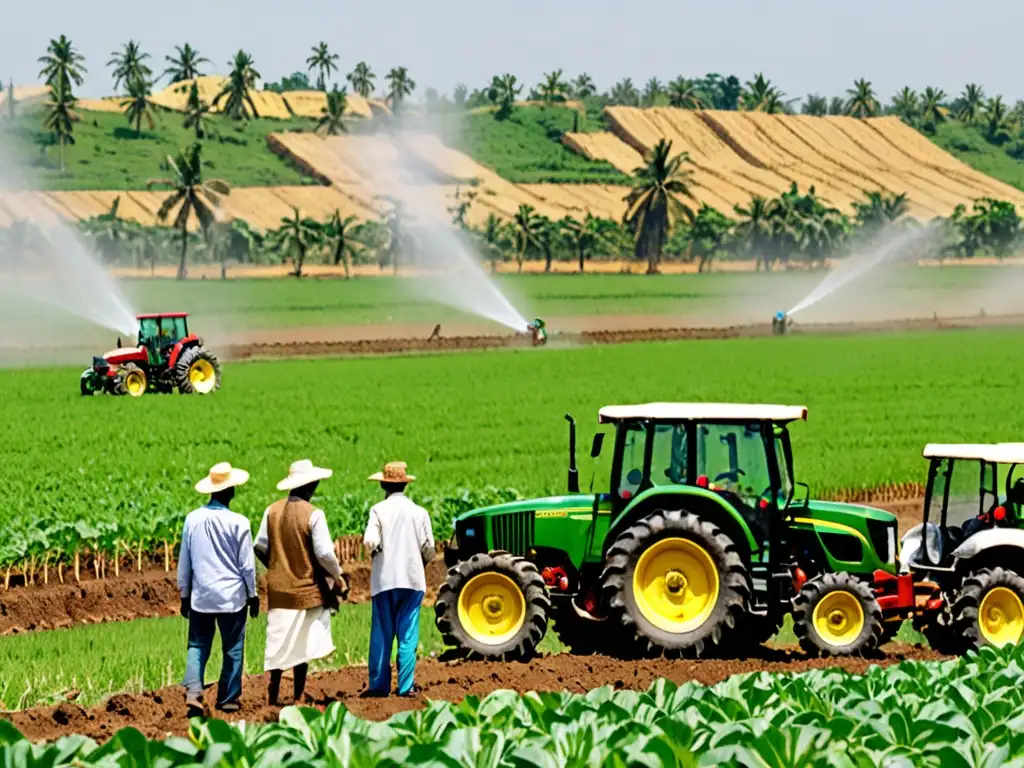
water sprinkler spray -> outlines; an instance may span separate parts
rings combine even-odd
[[[537,346],[546,344],[548,335],[546,330],[544,321],[539,318],[535,318],[532,322],[527,325],[527,330],[531,335],[532,345]]]
[[[773,335],[784,335],[788,333],[791,327],[792,323],[791,317],[785,312],[779,311],[775,313],[772,319],[772,329]]]

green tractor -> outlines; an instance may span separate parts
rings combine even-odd
[[[809,500],[808,486],[794,482],[789,424],[807,418],[804,406],[658,403],[602,408],[590,456],[600,464],[606,437],[612,441],[609,469],[595,473],[589,493],[581,493],[575,456],[576,424],[569,414],[569,495],[515,502],[460,514],[445,556],[449,571],[435,604],[437,628],[456,654],[514,660],[532,655],[550,625],[572,652],[618,655],[741,652],[769,639],[791,612],[802,647],[815,654],[857,655],[880,645],[885,631],[872,583],[883,574],[896,574],[897,519],[887,512],[860,506]]]
[[[922,523],[907,531],[901,542],[901,564],[899,576],[880,576],[875,587],[885,614],[894,623],[909,618],[935,649],[953,654],[984,646],[1001,646],[1019,643],[1024,635],[1024,471],[1024,443],[994,444],[928,444],[923,452],[929,466]]]
[[[137,346],[123,348],[119,337],[116,349],[94,358],[92,365],[84,370],[80,377],[80,392],[84,397],[102,393],[140,397],[148,392],[170,393],[176,390],[184,394],[208,394],[220,388],[221,368],[217,357],[203,346],[203,340],[188,331],[187,313],[146,314],[137,316],[139,323]]]

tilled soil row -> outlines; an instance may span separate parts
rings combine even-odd
[[[892,644],[877,658],[810,659],[795,651],[763,649],[761,658],[732,659],[623,661],[601,656],[582,657],[565,654],[543,657],[527,662],[444,662],[428,658],[417,663],[416,680],[423,693],[413,698],[359,698],[367,679],[366,667],[350,667],[310,676],[307,686],[307,705],[321,708],[340,701],[357,716],[380,721],[398,712],[423,707],[427,699],[458,702],[468,695],[481,696],[501,688],[519,691],[565,691],[581,693],[606,684],[619,688],[644,690],[660,677],[679,683],[690,681],[713,685],[734,674],[751,672],[792,673],[833,666],[861,675],[872,665],[885,666],[905,660],[937,660],[945,658],[931,650]],[[51,740],[77,732],[103,742],[125,726],[135,727],[151,738],[185,734],[189,725],[181,687],[168,687],[151,693],[114,695],[104,704],[86,709],[69,702],[57,706],[39,707],[2,715],[33,741]],[[241,711],[225,719],[253,722],[275,722],[281,708],[268,705],[266,675],[253,676],[245,680]],[[215,700],[215,688],[209,688],[206,697],[208,708]]]
[[[309,340],[300,337],[286,341],[261,341],[258,337],[246,343],[231,344],[222,350],[226,359],[239,360],[256,358],[381,355],[526,347],[531,345],[529,334],[517,334],[465,335],[412,338]],[[548,346],[574,346],[596,344],[612,344],[651,341],[676,341],[770,336],[772,332],[770,323],[709,327],[614,328],[571,332],[551,332]],[[1012,326],[1024,324],[1024,315],[999,315],[964,318],[923,318],[870,322],[799,324],[791,332],[795,334],[892,332],[897,331],[936,330]]]
[[[20,587],[0,592],[0,636],[72,627],[76,625],[91,624],[176,615],[179,610],[179,593],[174,572],[166,573],[161,568],[102,580],[90,579],[77,583],[58,584],[53,582],[45,586]],[[349,603],[369,602],[370,597],[370,564],[366,562],[350,562],[342,566],[351,583]],[[427,567],[428,590],[424,601],[433,604],[437,589],[444,580],[446,570],[441,560],[436,560]],[[261,579],[262,610],[267,611],[265,590]]]

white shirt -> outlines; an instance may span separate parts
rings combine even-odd
[[[247,518],[216,502],[192,511],[185,519],[178,565],[178,584],[182,599],[189,599],[192,611],[213,614],[236,613],[245,608],[249,598],[257,596],[255,564],[250,524]]]
[[[334,552],[334,544],[329,533],[324,511],[314,507],[310,517],[311,535],[314,555],[319,563],[336,583],[341,581],[341,569]],[[264,512],[255,542],[254,547],[261,552],[265,552],[269,549],[268,522],[270,506]]]
[[[364,537],[364,545],[373,554],[371,580],[371,597],[388,590],[402,588],[426,592],[426,584],[424,566],[432,560],[436,553],[429,513],[400,493],[395,493],[371,508],[367,527]]]

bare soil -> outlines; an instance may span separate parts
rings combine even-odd
[[[878,658],[811,659],[794,650],[764,648],[759,658],[734,659],[625,661],[599,656],[579,657],[566,654],[542,657],[525,663],[447,662],[424,658],[417,664],[416,680],[423,693],[413,698],[362,699],[358,695],[366,688],[366,667],[350,667],[313,675],[307,683],[307,705],[323,708],[334,702],[342,702],[354,715],[380,721],[398,712],[423,707],[427,700],[459,701],[468,695],[482,696],[495,690],[583,692],[607,684],[616,688],[645,689],[660,677],[679,683],[691,681],[712,685],[734,674],[752,672],[792,673],[834,665],[859,675],[873,665],[886,666],[906,659],[937,660],[944,658],[933,651],[914,646],[890,644]],[[76,732],[103,742],[123,727],[133,726],[151,738],[186,734],[188,723],[182,688],[168,687],[154,692],[115,695],[103,704],[85,710],[72,702],[2,714],[32,741],[52,740]],[[267,679],[261,675],[246,678],[241,711],[226,718],[251,722],[275,722],[281,709],[267,704]],[[205,697],[209,708],[215,700],[215,688],[209,688]]]

